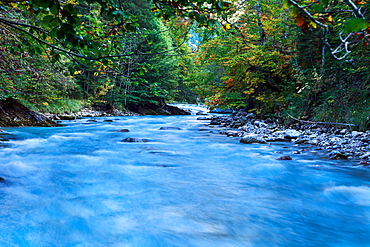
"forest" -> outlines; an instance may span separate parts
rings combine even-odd
[[[232,0],[228,1],[212,0],[56,0],[2,1],[0,7],[0,100],[17,99],[25,105],[36,111],[54,113],[77,111],[82,108],[94,105],[110,105],[122,111],[134,111],[139,108],[178,102],[203,103],[213,108],[230,109],[243,109],[261,116],[292,116],[303,120],[348,123],[358,125],[363,130],[370,129],[370,70],[369,63],[370,3],[366,0],[268,0]]]

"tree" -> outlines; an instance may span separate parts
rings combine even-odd
[[[293,55],[292,38],[289,34],[289,23],[278,1],[266,4],[261,1],[248,1],[237,7],[234,11],[234,15],[227,18],[222,17],[219,31],[214,38],[207,42],[201,47],[200,58],[202,65],[201,71],[209,77],[215,74],[220,74],[219,78],[214,78],[209,86],[212,95],[207,97],[211,104],[218,107],[223,106],[237,108],[247,108],[261,114],[278,111],[286,107],[286,94],[290,93],[294,87],[294,80],[291,76],[292,72],[291,59]]]

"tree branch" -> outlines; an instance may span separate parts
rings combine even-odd
[[[293,6],[297,8],[303,13],[312,21],[317,25],[325,29],[329,28],[328,27],[328,26],[320,22],[315,18],[313,17],[311,13],[306,10],[305,7],[300,6],[295,0],[289,0],[289,1]]]
[[[179,47],[161,52],[155,53],[140,53],[120,54],[112,55],[96,57],[91,57],[76,53],[54,45],[47,42],[37,37],[28,31],[21,28],[16,25],[18,25],[35,28],[38,28],[27,24],[25,24],[13,22],[0,18],[0,23],[2,23],[19,31],[28,35],[40,43],[41,43],[56,50],[67,54],[76,57],[88,60],[94,61],[111,58],[127,57],[136,55],[141,56],[161,55],[162,56],[179,56],[189,54],[191,53],[179,54],[165,54],[167,53],[179,49]]]

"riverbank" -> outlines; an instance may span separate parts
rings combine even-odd
[[[199,117],[198,120],[210,120],[209,125],[223,128],[219,133],[231,137],[240,137],[240,143],[260,143],[287,142],[294,143],[297,147],[302,146],[311,146],[314,151],[326,151],[330,159],[347,159],[358,160],[361,165],[370,166],[370,131],[363,132],[354,130],[352,126],[337,126],[329,124],[319,123],[306,123],[292,120],[287,123],[284,119],[278,118],[257,119],[254,114],[241,111],[230,116]],[[298,148],[294,154],[300,154],[309,150]]]
[[[138,107],[131,111],[121,111],[116,109],[109,105],[108,106],[94,107],[84,108],[79,111],[75,113],[63,114],[55,114],[45,113],[44,115],[51,119],[58,121],[59,120],[73,120],[78,118],[87,117],[96,117],[119,116],[128,116],[151,115],[191,115],[188,111],[181,109],[171,105],[166,105],[160,106],[153,104],[148,104],[144,106]]]
[[[42,112],[36,112],[31,110],[16,99],[8,98],[9,99],[0,100],[0,127],[11,127],[30,126],[49,127],[60,126],[58,121],[63,120],[72,120],[84,117],[95,117],[118,116],[148,115],[191,115],[188,111],[180,109],[174,106],[165,104],[163,105],[157,105],[152,103],[148,103],[144,105],[141,105],[126,111],[121,111],[116,109],[111,105],[107,104],[101,105],[95,105],[83,108],[76,112],[54,113]]]

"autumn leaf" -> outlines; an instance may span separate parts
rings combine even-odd
[[[305,25],[306,24],[306,20],[305,19],[301,13],[299,13],[296,17],[296,22],[299,27],[301,27]]]

